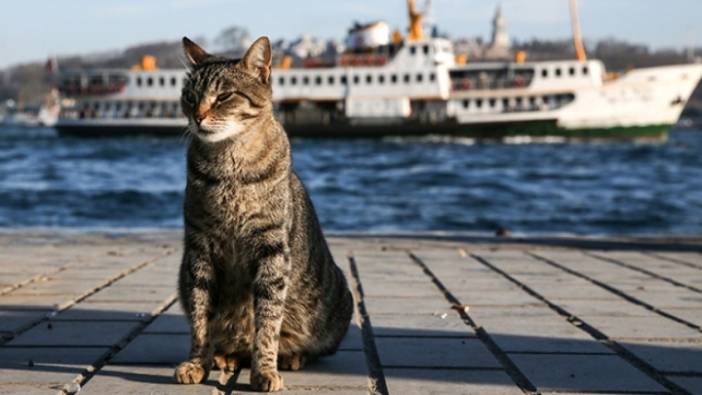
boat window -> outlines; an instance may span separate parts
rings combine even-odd
[[[562,72],[561,68],[556,68],[555,71],[555,75],[556,77],[560,77],[562,73]]]
[[[430,51],[429,45],[425,44],[423,47],[423,53],[426,55],[430,54],[429,53],[429,49]]]
[[[121,111],[122,109],[122,105],[123,105],[121,101],[119,101],[115,103],[115,110],[117,111]]]
[[[171,86],[175,87],[177,83],[177,81],[176,77],[171,77],[170,82]]]
[[[548,74],[548,69],[543,69],[542,72],[542,77],[547,78],[549,73]]]
[[[575,76],[576,71],[575,68],[576,67],[570,67],[569,72],[570,76]]]
[[[280,86],[284,86],[285,85],[285,81],[284,76],[283,78],[282,76],[278,78],[278,83]]]
[[[103,78],[101,75],[97,75],[95,76],[91,76],[89,80],[89,84],[92,85],[103,85]]]
[[[353,82],[355,85],[359,84],[360,80],[360,77],[358,75],[354,75],[353,78]]]
[[[99,110],[101,107],[101,103],[99,102],[95,102],[94,104],[94,108],[95,110]]]
[[[419,73],[416,76],[416,81],[419,83],[423,82],[423,74]]]
[[[381,74],[381,75],[378,76],[378,80],[379,84],[384,84],[385,80],[385,76]]]
[[[502,107],[505,109],[509,108],[509,98],[503,98],[502,101]]]
[[[317,85],[321,85],[322,83],[322,77],[320,76],[316,76],[315,79],[315,84]]]
[[[161,86],[165,86],[165,77],[161,76],[163,77],[159,77],[159,85]]]
[[[341,76],[340,80],[343,85],[346,85],[348,81],[347,80],[347,76],[343,75],[344,76]]]
[[[534,96],[528,98],[529,102],[529,103],[531,106],[535,106],[536,102],[536,97],[532,97]]]
[[[429,74],[429,79],[432,83],[433,82],[436,80],[436,74],[432,72],[432,73]]]
[[[152,86],[153,86],[154,81],[152,77],[148,77],[147,80],[147,86],[151,87]]]
[[[398,78],[397,74],[392,74],[391,77],[391,83],[395,84],[396,82],[397,84]]]
[[[476,105],[478,108],[482,108],[483,100],[481,99],[476,99]]]
[[[296,76],[292,76],[290,80],[291,85],[296,85],[297,83],[297,78]]]
[[[309,83],[309,77],[307,76],[303,76],[302,80],[302,84],[304,85],[308,85]]]
[[[143,80],[142,82],[142,77],[138,76],[136,79],[136,82],[137,86],[142,86]]]
[[[589,71],[589,70],[588,66],[583,66],[582,69],[582,74],[584,75],[588,75]]]
[[[544,96],[543,95],[542,100],[544,104],[549,104],[550,100],[550,97],[548,96]]]
[[[490,98],[489,101],[489,105],[492,109],[493,108],[496,106],[496,99],[494,98]]]
[[[335,76],[331,75],[329,77],[328,75],[327,81],[329,85],[334,85],[335,83]]]
[[[368,74],[366,77],[366,82],[367,84],[371,84],[372,82],[372,75]]]
[[[416,48],[413,44],[411,47],[410,45],[410,53],[411,55],[415,55],[416,53]]]
[[[523,98],[521,97],[517,97],[516,100],[516,104],[517,106],[521,106],[523,103]]]
[[[464,99],[462,103],[464,108],[468,108],[470,103],[470,101],[466,99],[465,101]]]

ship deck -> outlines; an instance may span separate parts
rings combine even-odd
[[[428,393],[497,394],[567,393],[702,394],[702,239],[503,238],[424,235],[376,236],[359,234],[330,237],[331,247],[355,294],[356,316],[339,351],[296,372],[283,372],[287,394],[424,394]],[[232,373],[212,371],[205,385],[185,386],[174,384],[173,367],[188,355],[189,330],[176,300],[175,286],[180,254],[181,232],[90,233],[58,231],[8,231],[0,234],[0,393],[44,394],[56,392],[90,394],[121,393],[178,394],[249,393],[248,368]]]

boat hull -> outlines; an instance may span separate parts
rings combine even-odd
[[[557,119],[549,120],[460,124],[453,122],[447,122],[429,125],[420,123],[412,123],[376,125],[355,125],[343,123],[328,125],[285,125],[285,129],[291,137],[311,138],[346,138],[420,137],[436,135],[474,138],[484,140],[499,140],[507,138],[518,137],[577,139],[581,140],[604,139],[664,139],[672,125],[662,124],[625,127],[568,129],[558,126]],[[136,124],[132,125],[107,125],[74,123],[72,124],[60,124],[55,127],[61,136],[87,137],[156,136],[185,136],[185,126]]]

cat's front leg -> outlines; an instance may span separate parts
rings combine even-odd
[[[196,384],[204,382],[209,374],[213,356],[213,347],[211,339],[210,320],[212,307],[211,302],[215,286],[214,269],[210,261],[205,254],[194,248],[186,246],[180,271],[179,282],[179,293],[182,305],[190,321],[191,333],[191,351],[188,359],[180,364],[175,371],[175,377],[178,383],[185,384]]]
[[[289,249],[286,241],[269,241],[257,248],[257,262],[258,266],[253,284],[255,316],[255,326],[256,330],[252,366],[251,385],[255,390],[271,392],[281,390],[283,386],[283,380],[277,369],[277,364],[280,332],[283,317],[287,286],[287,272],[289,268]]]

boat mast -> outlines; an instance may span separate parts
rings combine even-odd
[[[585,62],[587,60],[587,56],[585,50],[582,39],[580,24],[578,15],[578,11],[577,0],[570,0],[570,12],[573,35],[574,46],[575,48],[577,60],[581,62]]]
[[[424,34],[422,25],[424,17],[424,13],[418,11],[416,7],[415,0],[407,0],[409,17],[410,21],[410,27],[408,37],[409,41],[418,41],[424,39]]]

